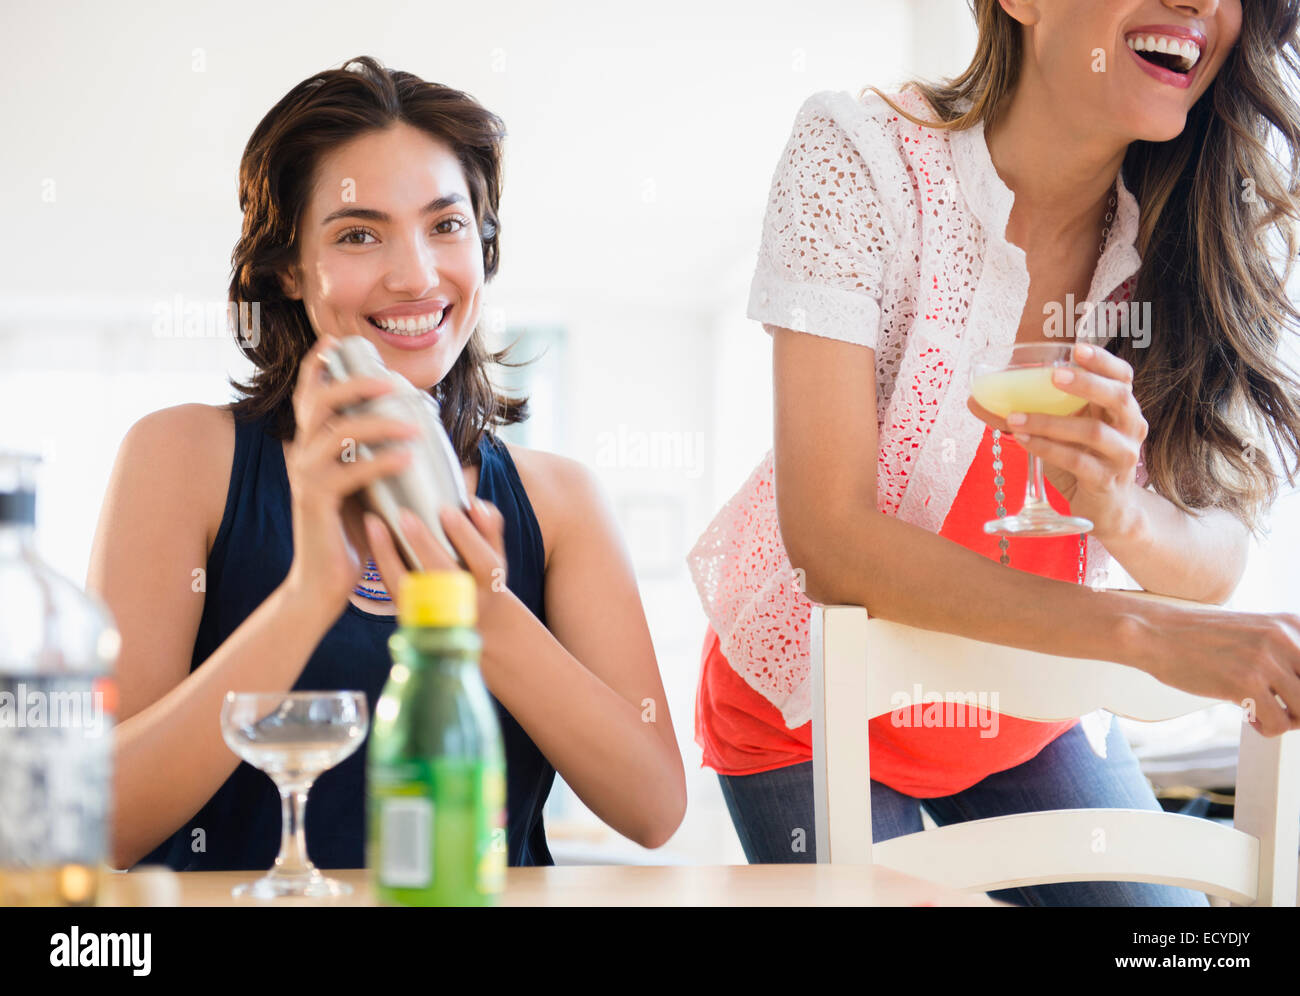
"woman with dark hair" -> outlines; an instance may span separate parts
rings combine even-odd
[[[151,413],[131,427],[118,454],[94,543],[88,583],[112,608],[121,632],[112,855],[116,867],[159,861],[179,870],[262,869],[271,866],[279,846],[280,808],[271,780],[229,752],[216,721],[225,691],[364,689],[372,712],[387,675],[401,562],[381,520],[361,513],[357,491],[405,462],[395,446],[368,460],[345,457],[356,441],[375,444],[408,436],[410,425],[376,416],[340,416],[339,410],[387,389],[381,381],[330,383],[322,376],[321,347],[339,336],[361,335],[373,343],[387,365],[436,398],[474,499],[471,514],[444,508],[441,524],[477,581],[483,678],[493,696],[506,748],[508,864],[552,864],[541,815],[557,769],[588,806],[617,831],[646,847],[660,847],[679,826],[686,804],[684,772],[632,568],[592,474],[573,460],[504,443],[493,429],[526,418],[526,403],[495,391],[479,326],[484,284],[498,271],[503,124],[468,95],[361,57],[296,85],[258,124],[244,152],[238,182],[244,229],[233,254],[232,305],[257,305],[258,329],[237,329],[239,345],[256,369],[237,402],[223,407],[190,404]],[[364,866],[364,750],[319,778],[306,813],[310,857],[322,868]],[[416,547],[436,556],[430,531],[413,523]]]
[[[1243,573],[1251,528],[1276,496],[1280,478],[1262,441],[1265,432],[1288,464],[1300,455],[1300,385],[1279,351],[1300,317],[1284,289],[1296,251],[1300,110],[1287,86],[1297,78],[1297,0],[972,0],[979,45],[969,70],[942,85],[910,84],[895,94],[818,93],[804,102],[774,176],[748,312],[774,338],[775,447],[704,533],[688,559],[709,619],[697,699],[696,738],[718,779],[750,862],[815,861],[809,657],[810,603],[864,605],[873,616],[1028,650],[1125,663],[1190,692],[1243,703],[1254,731],[1270,737],[1300,727],[1300,617],[1188,608],[1102,591],[1112,557],[1147,591],[1222,605]],[[1050,808],[1160,808],[1122,734],[1103,714],[1046,724],[999,716],[995,730],[969,706],[950,726],[928,726],[918,706],[870,719],[872,836],[876,841],[923,830],[922,806],[938,825]],[[976,350],[1059,340],[1051,318],[1074,301],[1149,306],[1150,328],[1078,347],[1073,380],[1055,383],[1088,403],[1076,416],[996,417],[968,400],[967,382]],[[981,529],[1005,496],[1024,492],[1024,449],[1044,458],[1051,504],[1095,523],[1089,536],[1000,540]],[[1029,905],[1206,905],[1204,894],[1165,885],[1091,881],[999,890],[994,896]],[[1290,170],[1277,169],[1265,144],[1270,124],[1285,144]],[[1288,263],[1280,276],[1268,257],[1268,230],[1282,235]]]

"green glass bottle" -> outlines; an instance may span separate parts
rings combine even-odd
[[[462,570],[413,572],[405,576],[399,594],[399,627],[388,642],[394,664],[377,705],[367,751],[367,863],[375,896],[384,905],[427,906],[494,906],[504,886],[507,859],[504,749],[495,710],[479,671],[481,639],[476,627],[476,592],[472,576]]]

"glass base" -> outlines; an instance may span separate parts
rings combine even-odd
[[[1079,516],[1063,516],[1048,504],[1037,506],[1028,506],[1017,514],[984,522],[985,534],[1000,534],[1035,537],[1063,536],[1090,532],[1094,526],[1092,520]]]
[[[256,881],[241,884],[232,889],[232,898],[272,899],[287,897],[327,898],[349,896],[353,890],[351,885],[322,875],[318,870],[313,869],[309,872],[291,875],[271,873]]]

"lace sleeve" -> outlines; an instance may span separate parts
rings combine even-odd
[[[881,289],[885,256],[896,241],[882,209],[869,167],[857,145],[831,113],[821,95],[813,95],[797,113],[791,135],[773,176],[747,312],[748,317],[769,325],[788,328],[875,348],[881,319]]]

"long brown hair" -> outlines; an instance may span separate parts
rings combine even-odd
[[[1300,111],[1285,78],[1300,79],[1297,32],[1299,0],[1251,0],[1242,4],[1241,36],[1211,85],[1191,109],[1181,134],[1166,142],[1133,141],[1126,152],[1121,172],[1141,207],[1137,248],[1143,260],[1132,300],[1151,303],[1152,327],[1148,348],[1138,349],[1127,335],[1109,338],[1106,347],[1134,368],[1134,395],[1149,426],[1145,447],[1146,470],[1156,491],[1185,511],[1223,506],[1259,534],[1262,514],[1277,498],[1281,477],[1259,442],[1265,430],[1281,458],[1289,485],[1300,470],[1300,381],[1279,354],[1285,332],[1296,331],[1300,315],[1285,290],[1297,252],[1295,222],[1300,219]],[[905,111],[874,87],[868,87],[914,124],[948,130],[996,124],[1017,84],[1023,53],[1021,26],[994,0],[967,0],[978,27],[977,53],[963,75],[939,83],[911,80],[941,120],[924,121]],[[1267,145],[1269,124],[1279,134],[1290,157],[1289,169],[1279,169]],[[1281,236],[1288,256],[1282,275],[1268,259],[1270,230]]]
[[[482,245],[485,282],[497,273],[500,257],[498,209],[502,186],[503,122],[466,93],[399,71],[389,70],[367,55],[346,62],[342,69],[323,71],[297,84],[260,121],[246,145],[239,168],[239,203],[243,215],[242,234],[232,254],[232,276],[228,297],[232,305],[259,303],[259,335],[251,338],[235,329],[236,344],[257,369],[248,384],[229,381],[244,396],[230,406],[237,420],[268,416],[268,431],[277,439],[291,439],[296,431],[292,397],[301,361],[316,339],[302,302],[285,296],[278,276],[298,259],[301,222],[319,161],[331,150],[364,133],[406,122],[448,145],[456,155],[465,176]],[[480,438],[491,426],[518,423],[528,417],[527,399],[499,394],[489,379],[489,363],[503,363],[509,349],[491,353],[483,342],[481,322],[473,331],[451,370],[430,391],[441,405],[442,419],[462,463],[475,463]]]

